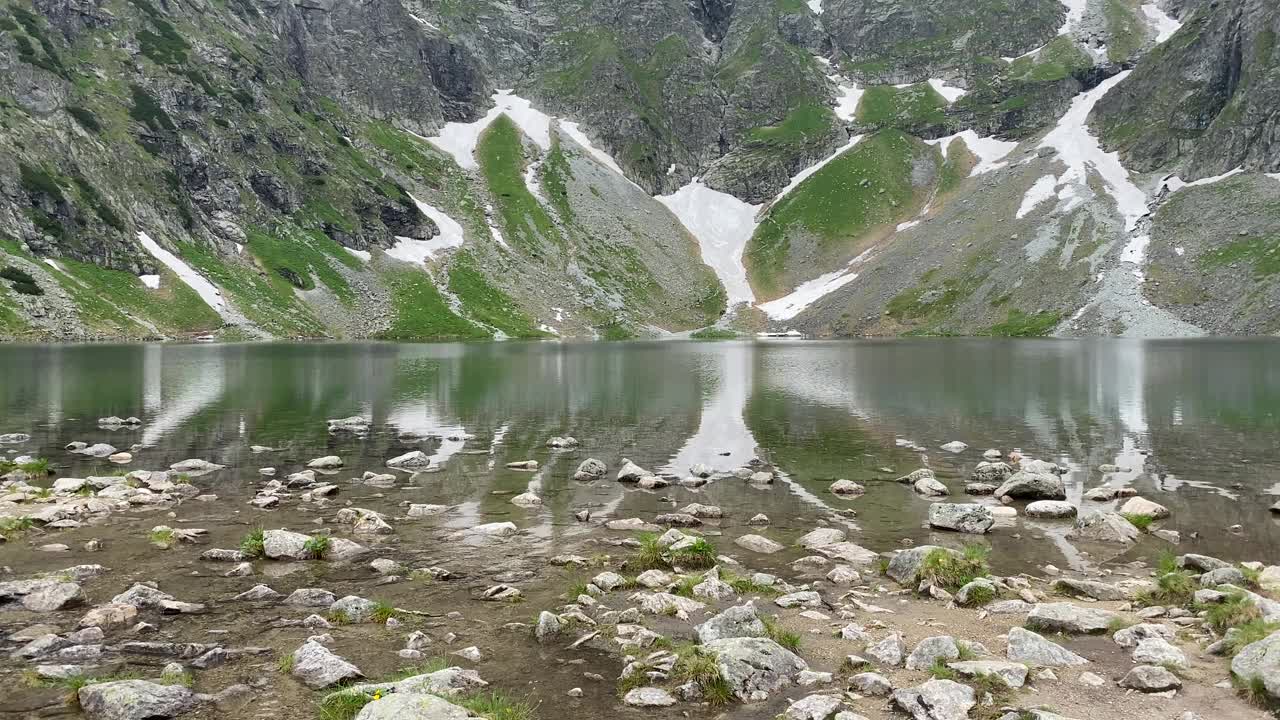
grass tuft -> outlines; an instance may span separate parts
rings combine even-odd
[[[533,720],[535,707],[527,701],[521,700],[516,700],[498,692],[492,692],[459,699],[452,699],[454,703],[465,708],[473,714],[491,720]]]
[[[397,609],[392,605],[383,601],[376,602],[371,616],[372,620],[378,623],[386,623],[387,619],[403,617],[404,613]]]
[[[928,670],[929,674],[935,679],[944,680],[955,680],[957,677],[957,673],[948,667],[946,659],[940,657],[935,659],[933,663]]]
[[[169,549],[173,545],[175,538],[174,529],[165,527],[163,528],[153,529],[149,534],[149,539],[152,544],[163,549]]]
[[[251,558],[260,558],[264,556],[264,529],[260,527],[253,530],[244,537],[240,543],[239,548],[243,553]]]
[[[288,674],[292,672],[295,662],[294,654],[290,653],[281,656],[277,663],[277,668],[281,673]]]
[[[317,717],[321,720],[352,720],[364,707],[376,698],[372,695],[356,691],[338,691],[325,696],[318,703],[318,710]]]
[[[786,630],[779,625],[774,617],[765,616],[761,618],[767,637],[786,649],[794,653],[798,653],[801,646],[801,637],[798,633]]]
[[[943,549],[931,551],[923,560],[918,577],[918,581],[939,586],[954,592],[975,579],[989,575],[989,569],[986,560],[990,550],[982,546],[973,544],[965,546],[963,552],[958,555]]]
[[[692,569],[709,569],[717,564],[717,554],[714,545],[704,538],[698,538],[687,547],[669,552],[670,561],[672,565]]]
[[[689,598],[693,598],[693,588],[703,580],[696,576],[685,576],[680,578],[673,588],[670,592],[676,595]]]
[[[1140,605],[1149,606],[1174,606],[1181,607],[1190,604],[1198,587],[1194,578],[1189,572],[1179,570],[1171,572],[1165,572],[1157,577],[1157,588],[1139,594],[1136,600]]]
[[[732,697],[732,690],[721,674],[715,655],[704,651],[697,646],[692,645],[676,650],[678,658],[671,674],[671,679],[678,684],[694,683],[701,689],[704,699],[713,706],[720,706],[728,703]]]
[[[1120,513],[1123,517],[1138,529],[1143,532],[1147,532],[1156,519],[1152,516],[1127,513]]]
[[[0,536],[8,540],[14,540],[21,535],[35,526],[35,522],[31,517],[6,518],[0,519]]]
[[[1208,625],[1217,632],[1224,633],[1231,628],[1241,628],[1263,620],[1261,611],[1248,596],[1240,593],[1232,593],[1223,602],[1205,605],[1198,608],[1205,612],[1205,620]],[[1255,632],[1259,629],[1255,627],[1250,630]]]
[[[316,560],[322,560],[328,552],[331,540],[329,536],[325,535],[317,535],[309,538],[304,544],[303,548],[309,558]]]
[[[1274,622],[1267,622],[1259,617],[1236,626],[1236,632],[1227,637],[1227,648],[1229,656],[1233,657],[1250,644],[1261,640],[1280,630],[1280,623]]]

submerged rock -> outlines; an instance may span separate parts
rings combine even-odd
[[[1011,497],[1021,499],[1044,500],[1066,500],[1064,484],[1059,476],[1054,474],[1032,472],[1021,470],[1010,477],[993,493],[998,497]]]
[[[1067,539],[1085,540],[1101,542],[1115,542],[1125,544],[1135,543],[1141,533],[1135,526],[1118,513],[1102,512],[1095,511],[1082,516],[1077,519],[1073,528],[1067,535]]]
[[[573,480],[584,481],[593,481],[602,479],[607,472],[607,465],[603,462],[594,458],[588,458],[581,463],[573,475]]]
[[[984,534],[989,531],[995,521],[993,514],[987,506],[976,504],[933,503],[929,509],[929,523],[930,527],[952,530],[972,534]]]
[[[734,542],[738,546],[756,553],[766,554],[770,554],[778,552],[784,549],[783,545],[762,536],[753,534],[749,534],[737,538]]]

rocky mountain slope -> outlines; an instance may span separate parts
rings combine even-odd
[[[646,0],[642,2],[438,0],[0,0],[0,336],[27,338],[334,337],[427,338],[657,336],[709,326],[818,334],[1168,335],[1276,332],[1280,285],[1280,166],[1274,110],[1280,72],[1273,48],[1280,15],[1264,0],[973,0]]]

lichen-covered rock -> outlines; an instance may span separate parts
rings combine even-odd
[[[290,673],[312,689],[320,689],[364,677],[357,667],[334,653],[324,646],[309,640],[292,653],[293,665]]]
[[[972,534],[984,534],[989,531],[995,521],[991,510],[986,506],[978,504],[933,503],[929,509],[929,523],[931,527],[945,529]]]
[[[966,720],[969,711],[976,703],[976,697],[973,689],[965,685],[949,680],[930,680],[916,687],[899,689],[893,692],[893,701],[896,706],[911,716],[915,720]]]
[[[159,720],[176,717],[190,710],[196,703],[195,694],[189,689],[180,685],[163,685],[142,680],[123,680],[119,681],[91,684],[80,688],[77,693],[80,709],[89,720]]]
[[[1073,634],[1100,634],[1108,631],[1121,617],[1117,614],[1103,609],[1084,607],[1065,602],[1037,604],[1031,611],[1025,624],[1029,629],[1045,632],[1059,632]]]
[[[1011,661],[1033,666],[1058,667],[1081,665],[1090,662],[1085,658],[1059,645],[1048,640],[1036,633],[1019,627],[1010,628],[1007,638],[1007,658]]]
[[[1009,477],[993,494],[998,497],[1003,497],[1007,496],[1019,499],[1046,500],[1066,500],[1065,488],[1062,479],[1057,474],[1041,473],[1035,473],[1022,470]]]
[[[791,684],[795,676],[800,672],[808,669],[807,662],[770,639],[755,637],[722,638],[703,645],[716,656],[721,675],[735,696],[744,701],[755,701],[765,699],[772,693]]]

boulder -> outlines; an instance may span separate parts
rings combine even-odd
[[[424,694],[392,692],[365,705],[355,717],[355,720],[467,720],[470,714],[466,709],[434,695]]]
[[[1006,655],[1008,660],[1033,666],[1060,667],[1088,664],[1088,660],[1037,634],[1019,627],[1012,627],[1008,633]]]
[[[1133,497],[1126,501],[1119,509],[1119,513],[1123,515],[1145,516],[1155,519],[1161,519],[1169,517],[1171,513],[1168,509],[1159,504],[1140,497]]]
[[[930,527],[945,529],[972,534],[984,534],[989,531],[995,521],[991,511],[986,505],[974,504],[933,503],[929,509],[929,523]]]
[[[335,654],[319,643],[308,640],[292,654],[293,662],[291,674],[312,689],[326,688],[347,681],[364,677],[356,666]]]
[[[956,592],[955,599],[958,604],[964,606],[972,606],[984,604],[998,597],[999,591],[995,583],[986,578],[976,578],[963,586]]]
[[[821,596],[815,591],[800,591],[783,595],[775,599],[775,604],[783,608],[800,607],[815,607],[821,604]]]
[[[814,549],[823,546],[845,541],[846,537],[846,533],[842,530],[834,528],[819,528],[809,532],[797,540],[796,544],[807,549]]]
[[[855,482],[841,479],[835,482],[829,487],[829,491],[834,494],[844,496],[853,496],[865,494],[865,487]]]
[[[1154,693],[1181,688],[1182,682],[1176,675],[1163,667],[1148,665],[1140,665],[1132,668],[1119,682],[1120,687],[1137,690],[1141,692]]]
[[[1117,513],[1095,511],[1082,516],[1078,517],[1072,530],[1068,532],[1067,537],[1069,539],[1128,544],[1135,543],[1141,533],[1133,524]]]
[[[892,684],[886,677],[878,673],[870,672],[863,672],[855,675],[849,679],[849,685],[851,689],[863,695],[887,697],[892,691]]]
[[[763,622],[759,619],[753,603],[748,602],[742,605],[731,607],[714,616],[696,628],[699,642],[704,645],[718,640],[745,637],[763,637],[767,634]]]
[[[985,461],[978,463],[971,476],[973,483],[1000,485],[1015,473],[1007,463],[996,461]]]
[[[608,466],[593,457],[589,457],[586,460],[582,461],[573,475],[573,479],[585,482],[602,479],[609,470]]]
[[[385,462],[386,466],[390,468],[404,470],[419,470],[427,468],[431,465],[431,460],[430,456],[419,450],[414,450],[390,459]]]
[[[1155,639],[1174,640],[1176,631],[1166,625],[1151,623],[1142,623],[1117,631],[1113,636],[1113,641],[1121,647],[1130,648],[1136,647],[1142,642],[1149,639]]]
[[[1069,502],[1057,500],[1040,500],[1029,503],[1023,510],[1028,517],[1053,519],[1061,519],[1075,517],[1077,513],[1077,508]]]
[[[1157,665],[1164,667],[1175,667],[1184,669],[1188,668],[1188,661],[1184,653],[1165,639],[1157,637],[1141,640],[1135,649],[1132,656],[1134,662],[1138,664]]]
[[[745,702],[766,699],[769,694],[790,684],[797,674],[808,669],[807,662],[770,639],[738,637],[716,640],[704,645],[705,649],[715,654],[721,675],[734,695]]]
[[[1230,568],[1234,566],[1230,563],[1210,556],[1189,553],[1176,557],[1176,564],[1180,568],[1202,573],[1224,568]]]
[[[913,483],[913,488],[916,493],[928,497],[933,497],[944,496],[950,494],[948,488],[934,477],[921,477]]]
[[[930,680],[916,687],[895,690],[892,696],[894,705],[908,714],[915,720],[966,720],[970,709],[976,705],[976,696],[973,689],[965,685],[949,680]]]
[[[894,632],[878,642],[866,646],[865,652],[881,664],[891,667],[896,667],[902,664],[906,648],[902,635],[898,632]]]
[[[330,607],[330,612],[336,614],[340,613],[347,622],[360,623],[371,620],[377,607],[375,602],[358,596],[350,595],[334,601]]]
[[[302,607],[319,607],[328,608],[332,606],[336,600],[335,595],[330,591],[318,588],[299,588],[292,592],[283,602],[287,604]]]
[[[81,711],[90,720],[155,720],[176,717],[192,709],[198,703],[195,694],[189,689],[181,685],[163,685],[142,680],[123,680],[86,685],[78,690],[77,695]]]
[[[1280,630],[1246,646],[1231,660],[1231,672],[1236,678],[1250,686],[1260,683],[1270,698],[1280,700]]]
[[[641,478],[652,474],[631,461],[631,460],[623,458],[622,466],[619,470],[616,477],[617,481],[622,482],[638,482]]]
[[[764,554],[770,554],[778,552],[784,549],[783,545],[762,536],[753,534],[749,534],[740,537],[735,540],[735,545],[754,552]]]
[[[331,455],[313,459],[307,463],[307,468],[320,469],[334,469],[342,467],[344,464],[342,459],[338,456]]]
[[[311,538],[305,534],[280,529],[282,530],[268,530],[263,533],[263,549],[265,557],[272,559],[305,560],[310,558],[310,552],[304,547]]]
[[[956,641],[951,636],[936,636],[923,639],[916,646],[906,660],[906,670],[927,670],[939,659],[949,661],[958,659],[960,654]]]
[[[1061,478],[1055,474],[1039,473],[1022,470],[1009,477],[994,493],[998,497],[1011,497],[1019,499],[1044,500],[1066,500],[1065,488]]]
[[[642,687],[630,690],[623,698],[623,703],[629,706],[638,707],[666,707],[677,703],[677,699],[665,690],[655,687]]]
[[[993,676],[998,678],[1011,688],[1021,688],[1025,683],[1028,671],[1027,665],[1019,663],[990,660],[982,660],[978,661],[962,661],[948,663],[947,667],[963,676],[974,678],[986,676]]]
[[[1239,568],[1231,567],[1220,568],[1204,573],[1200,578],[1200,586],[1207,588],[1214,588],[1224,584],[1239,585],[1247,585],[1245,576]]]
[[[949,549],[931,545],[922,545],[898,552],[891,560],[886,570],[886,575],[900,584],[914,586],[918,578],[921,565],[928,554],[936,550],[942,550],[959,557],[960,553]]]
[[[536,638],[538,642],[544,642],[559,635],[563,628],[564,624],[557,615],[544,610],[540,612],[537,621],[534,632]]]
[[[793,702],[781,716],[785,720],[825,720],[839,708],[842,703],[840,696],[815,694]]]
[[[1097,581],[1063,578],[1055,581],[1052,586],[1054,590],[1064,594],[1079,596],[1105,601],[1122,601],[1132,599],[1136,593],[1121,587]]]
[[[1099,634],[1107,632],[1120,617],[1117,613],[1095,608],[1088,608],[1065,602],[1043,603],[1035,605],[1029,614],[1026,623],[1026,628],[1043,632],[1058,632],[1070,634]]]

